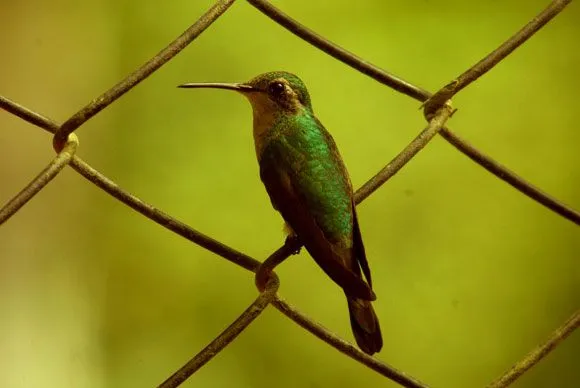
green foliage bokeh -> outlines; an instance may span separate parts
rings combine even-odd
[[[3,227],[0,236],[0,385],[8,387],[141,387],[159,384],[235,319],[257,295],[251,274],[165,230],[97,189],[68,168]],[[383,329],[385,347],[378,357],[436,387],[482,387],[543,340],[580,305],[579,228],[527,198],[464,157],[442,139],[436,138],[401,172],[359,207],[359,217],[378,297],[375,304]],[[265,71],[286,70],[298,74],[309,87],[315,112],[336,139],[357,188],[401,150],[425,125],[418,102],[392,91],[301,41],[241,0],[183,52],[80,129],[79,155],[126,189],[200,231],[261,260],[283,243],[282,220],[271,206],[260,181],[253,148],[250,104],[237,94],[214,90],[178,90],[175,86],[184,82],[246,80]],[[3,49],[0,82],[2,94],[57,120],[63,120],[132,71],[178,35],[212,4],[210,0],[151,4],[132,1],[40,1],[0,2],[0,39]],[[453,99],[459,110],[449,124],[470,142],[564,202],[580,208],[578,111],[580,12],[574,4],[502,63]],[[543,8],[548,1],[369,1],[355,6],[351,1],[322,0],[314,2],[276,1],[277,6],[317,32],[375,64],[429,90],[436,90],[490,52]],[[239,338],[183,385],[207,387],[354,387],[397,386],[311,336],[270,307]],[[344,338],[352,339],[344,296],[303,251],[279,267],[282,296]],[[0,199],[4,204],[53,157],[49,135],[5,113],[0,116]],[[513,386],[522,387],[575,387],[579,379],[580,337],[577,333]]]

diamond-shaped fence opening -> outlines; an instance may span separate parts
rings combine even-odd
[[[88,120],[109,106],[125,93],[170,60],[233,6],[234,0],[219,0],[179,37],[133,73],[66,120],[61,125],[5,97],[0,97],[0,105],[5,110],[53,134],[53,145],[57,155],[37,176],[0,210],[0,222],[4,223],[24,206],[68,165],[82,176],[112,196],[151,220],[237,265],[256,273],[256,282],[261,285],[258,297],[232,324],[195,356],[162,383],[161,387],[174,387],[179,385],[224,349],[261,314],[268,305],[272,305],[287,317],[345,355],[404,387],[427,387],[428,383],[411,371],[401,371],[376,357],[369,356],[317,323],[314,319],[300,312],[278,295],[279,279],[273,271],[276,265],[300,248],[300,242],[289,240],[263,263],[197,231],[124,190],[77,155],[79,144],[76,133]],[[490,70],[563,10],[572,0],[554,1],[520,30],[494,51],[433,94],[391,74],[338,46],[289,17],[265,0],[248,0],[249,3],[275,22],[322,51],[384,85],[421,102],[427,125],[401,152],[356,192],[356,202],[360,203],[370,196],[425,147],[438,134],[473,161],[526,196],[576,225],[580,225],[580,213],[537,188],[467,142],[446,125],[455,111],[449,100],[457,93]],[[490,387],[504,387],[509,385],[543,358],[580,325],[580,311],[577,311],[543,343],[523,358],[504,374],[489,384]],[[31,374],[37,366],[31,365]]]

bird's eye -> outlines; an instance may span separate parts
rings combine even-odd
[[[275,96],[281,95],[284,91],[285,89],[285,85],[281,82],[278,81],[271,83],[268,88],[270,93]]]

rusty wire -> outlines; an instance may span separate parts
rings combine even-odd
[[[0,107],[30,123],[53,133],[53,146],[58,155],[25,188],[0,209],[0,224],[6,221],[49,183],[68,164],[81,175],[117,199],[153,221],[235,264],[255,273],[255,278],[260,294],[238,318],[206,347],[160,385],[165,388],[178,386],[228,345],[270,304],[299,325],[341,352],[405,387],[424,388],[426,384],[376,358],[368,356],[353,345],[337,336],[289,304],[278,295],[279,280],[273,270],[282,261],[301,248],[300,242],[290,238],[263,263],[199,232],[126,191],[77,156],[78,139],[73,132],[175,56],[229,9],[236,0],[219,0],[188,29],[149,61],[73,115],[61,125],[0,95]],[[518,32],[474,66],[433,94],[395,76],[345,50],[292,19],[265,0],[246,0],[252,5],[283,27],[328,54],[381,83],[424,103],[424,114],[428,121],[427,127],[390,162],[355,193],[357,205],[374,192],[402,168],[438,134],[476,163],[535,201],[580,226],[580,213],[540,190],[461,138],[444,125],[454,112],[448,99],[491,69],[562,11],[572,0],[555,0]],[[580,325],[580,311],[577,311],[539,347],[531,352],[488,386],[494,388],[506,387],[541,360]]]

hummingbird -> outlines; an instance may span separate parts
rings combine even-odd
[[[276,71],[259,75],[245,83],[187,83],[178,86],[182,88],[215,88],[237,91],[246,97],[251,104],[253,112],[253,135],[260,176],[273,206],[283,217],[290,233],[297,236],[314,260],[331,279],[342,288],[346,296],[353,334],[360,349],[371,356],[382,349],[382,337],[378,320],[371,303],[376,297],[372,289],[372,280],[358,222],[350,177],[333,138],[314,114],[308,90],[300,78],[288,72]]]

